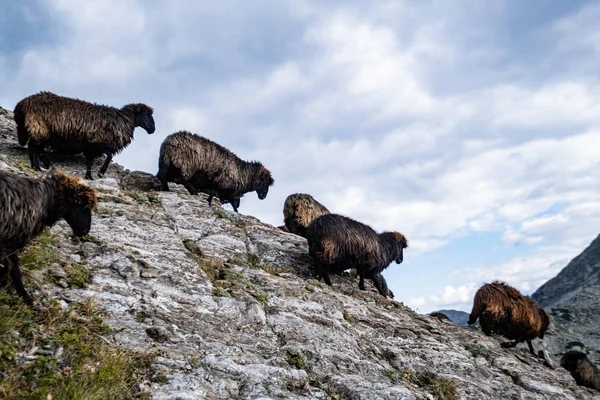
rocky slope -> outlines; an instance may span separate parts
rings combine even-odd
[[[555,277],[540,287],[532,296],[539,303],[547,309],[551,315],[554,323],[546,340],[552,353],[557,356],[565,352],[571,346],[583,346],[591,361],[600,366],[600,315],[599,311],[600,307],[600,235],[580,254],[576,257]]]
[[[139,384],[155,399],[494,399],[579,399],[600,398],[600,394],[577,387],[569,374],[560,368],[550,369],[519,349],[501,350],[498,341],[483,334],[416,313],[400,303],[380,297],[370,285],[365,293],[357,290],[357,281],[350,277],[336,277],[332,289],[310,279],[310,264],[305,239],[283,232],[252,217],[226,211],[217,204],[209,207],[204,196],[193,197],[174,185],[171,193],[144,192],[157,184],[150,174],[132,173],[113,164],[106,178],[89,183],[98,190],[100,203],[92,225],[91,235],[86,241],[74,241],[64,221],[54,228],[61,262],[49,267],[56,280],[43,282],[42,290],[31,290],[37,298],[56,298],[67,304],[93,296],[107,313],[105,320],[112,328],[110,345],[155,352],[154,366],[165,379]],[[0,115],[0,167],[29,173],[26,151],[15,143],[13,123]],[[72,264],[84,265],[93,275],[87,289],[77,289],[61,280],[62,270]],[[84,173],[82,158],[53,158],[59,168],[80,176]]]

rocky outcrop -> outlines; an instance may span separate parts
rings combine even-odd
[[[67,303],[93,296],[107,313],[105,322],[112,327],[113,345],[144,351],[156,351],[154,366],[165,378],[148,384],[153,399],[436,399],[504,399],[593,399],[593,392],[577,387],[571,376],[564,369],[550,369],[521,350],[503,350],[496,340],[478,332],[417,314],[403,304],[380,296],[371,285],[366,292],[357,291],[354,277],[334,277],[332,288],[311,279],[307,244],[303,238],[289,234],[249,216],[233,213],[173,186],[173,192],[146,192],[152,186],[153,176],[142,173],[133,174],[112,163],[105,178],[89,183],[99,191],[99,208],[93,220],[91,234],[85,241],[73,241],[64,221],[53,227],[62,264],[77,263],[92,272],[91,282],[85,290],[47,281],[41,290],[31,290],[36,297],[53,297]],[[26,151],[15,143],[11,125],[0,117],[0,155],[0,168],[20,169],[26,173],[32,173],[27,167]],[[80,176],[84,172],[81,158],[54,158],[61,168]],[[59,277],[61,265],[54,265],[52,275]]]
[[[546,337],[546,341],[551,354],[557,360],[569,349],[583,346],[583,351],[587,353],[589,359],[596,365],[600,365],[600,315],[600,236],[598,236],[583,252],[572,260],[558,275],[547,282],[532,294],[533,298],[543,306],[550,314],[553,322]]]
[[[565,307],[573,303],[578,295],[588,288],[596,286],[600,286],[600,234],[581,254],[576,257],[555,277],[551,279],[535,291],[532,296],[539,304],[546,308],[553,307]]]

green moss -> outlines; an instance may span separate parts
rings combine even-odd
[[[25,248],[19,255],[19,263],[21,269],[28,270],[39,270],[50,265],[52,263],[57,261],[56,249],[57,235],[52,233],[48,230],[46,231],[33,240],[30,245]]]
[[[305,356],[301,352],[297,352],[289,350],[287,352],[287,362],[298,369],[305,370],[306,368],[306,361]]]
[[[73,264],[73,265],[66,267],[67,281],[71,287],[78,288],[87,288],[89,283],[91,283],[92,279],[92,274],[86,266],[79,264]]]
[[[131,399],[138,398],[138,383],[150,378],[153,355],[126,350],[113,345],[103,336],[112,330],[102,322],[104,314],[98,308],[96,303],[89,299],[81,303],[74,303],[64,310],[55,302],[49,305],[43,310],[35,313],[21,303],[18,296],[9,296],[5,291],[0,291],[0,374],[3,378],[0,382],[0,398],[9,400],[16,399],[45,399],[50,398],[54,400],[83,399],[97,400],[104,399]],[[17,367],[15,360],[15,354],[29,351],[32,347],[46,345],[50,348],[63,348],[62,354],[55,353],[57,358],[51,356],[39,356]],[[11,333],[18,332],[18,339]]]

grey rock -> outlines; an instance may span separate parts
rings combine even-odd
[[[169,331],[164,327],[151,327],[146,329],[146,332],[149,337],[158,342],[164,342],[170,339],[171,335]]]

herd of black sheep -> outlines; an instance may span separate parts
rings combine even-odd
[[[41,91],[18,102],[14,110],[19,144],[27,147],[32,169],[41,172],[40,161],[46,169],[50,163],[44,152],[47,147],[60,154],[83,154],[86,158],[86,179],[93,179],[91,171],[94,159],[104,154],[106,158],[97,175],[103,177],[114,155],[120,152],[132,141],[134,129],[139,126],[151,134],[155,131],[153,108],[141,103],[129,104],[119,109]],[[37,179],[0,170],[0,286],[6,286],[9,274],[16,291],[27,304],[33,305],[33,300],[24,287],[18,265],[18,252],[46,228],[64,218],[76,236],[86,235],[90,230],[93,211],[97,204],[94,190],[73,177],[56,172]],[[399,264],[403,261],[403,250],[409,246],[406,237],[398,232],[377,233],[367,225],[341,215],[334,214],[308,194],[292,194],[286,198],[283,209],[284,225],[278,228],[307,239],[316,277],[331,286],[330,273],[339,274],[348,269],[355,269],[359,277],[359,290],[365,290],[365,278],[370,279],[383,297],[394,297],[381,273],[393,261]],[[192,196],[202,192],[207,194],[209,205],[215,195],[223,203],[230,203],[236,212],[245,193],[256,191],[260,200],[265,199],[274,179],[261,162],[240,160],[233,152],[206,138],[186,131],[179,131],[166,137],[160,148],[157,177],[161,183],[161,190],[169,191],[168,182],[182,184]],[[514,341],[506,343],[502,347],[512,347],[521,342],[527,342],[531,355],[536,355],[530,340],[543,337],[550,324],[549,315],[531,299],[505,283],[496,281],[482,286],[476,293],[468,324],[474,324],[478,318],[484,334],[499,334]],[[572,373],[578,384],[600,390],[600,373],[582,352],[570,351],[564,355],[560,364]]]

